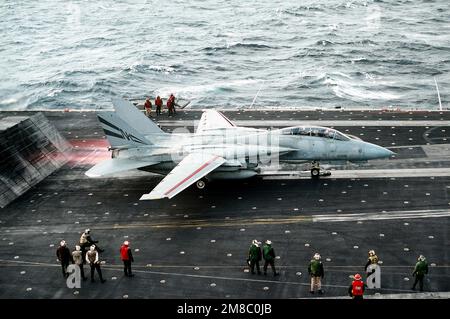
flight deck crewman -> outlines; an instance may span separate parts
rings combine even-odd
[[[145,100],[144,106],[147,117],[150,117],[151,116],[151,112],[152,104],[149,97],[147,97],[146,102]]]
[[[121,260],[123,261],[124,265],[124,270],[125,276],[131,277],[135,276],[132,274],[131,267],[131,263],[135,261],[134,260],[132,254],[131,249],[129,246],[129,241],[124,241],[124,242],[120,249]]]
[[[323,292],[321,288],[321,280],[323,279],[324,275],[324,270],[323,265],[321,261],[321,257],[319,253],[316,253],[313,257],[313,258],[310,262],[308,269],[308,273],[309,273],[311,277],[311,281],[310,294],[314,294],[315,288],[316,286],[319,294],[323,294]]]
[[[428,264],[425,257],[421,254],[418,258],[418,262],[416,263],[415,268],[413,274],[414,277],[415,275],[415,280],[413,285],[411,289],[414,290],[418,282],[419,283],[420,291],[423,291],[423,282],[425,274],[428,274]]]
[[[75,249],[72,253],[73,263],[79,266],[80,268],[80,273],[83,280],[84,280],[88,279],[85,277],[83,265],[84,263],[83,254],[79,245],[77,245],[76,244]]]
[[[160,96],[157,96],[156,100],[155,98],[156,114],[159,115],[161,114],[161,110],[163,103],[162,98],[161,100]]]
[[[264,275],[267,275],[267,271],[268,265],[270,265],[272,269],[273,273],[273,276],[276,276],[280,274],[276,272],[275,266],[274,264],[276,255],[272,246],[271,247],[272,243],[270,240],[266,240],[266,241],[263,247],[263,257],[265,261],[264,264],[263,268],[264,272]]]
[[[355,274],[354,276],[354,280],[348,289],[348,292],[350,296],[351,297],[355,300],[359,300],[363,299],[363,295],[365,290],[365,285],[360,274]]]
[[[177,114],[176,113],[175,107],[176,103],[175,100],[175,96],[172,94],[171,94],[167,101],[167,107],[169,111],[169,115]]]
[[[95,245],[96,248],[100,253],[104,251],[97,245],[98,241],[93,240],[90,233],[90,229],[86,229],[84,233],[83,232],[80,238],[80,246],[83,252],[85,252],[87,248],[91,246],[91,245]]]
[[[252,274],[255,274],[255,265],[257,270],[258,275],[260,275],[261,274],[259,262],[261,261],[262,257],[261,249],[259,245],[260,245],[260,241],[259,243],[256,239],[252,241],[252,245],[250,247],[248,255],[249,264],[251,271]]]
[[[100,266],[99,255],[94,244],[90,246],[90,250],[86,253],[86,262],[90,265],[91,269],[91,282],[94,282],[94,277],[95,269],[96,269],[100,279],[101,283],[104,283],[106,280],[103,279],[101,270]]]
[[[65,278],[69,276],[67,272],[67,268],[72,260],[72,256],[70,252],[69,248],[67,248],[66,243],[63,239],[60,243],[60,245],[57,249],[56,253],[58,260],[61,264],[62,268],[62,273]]]
[[[365,266],[365,270],[367,274],[367,278],[368,277],[373,273],[376,271],[373,269],[370,271],[368,271],[368,267],[373,264],[374,265],[378,265],[378,260],[379,262],[378,256],[376,255],[374,250],[370,250],[368,253],[368,258],[367,262]],[[374,279],[371,280],[375,280],[375,277]]]

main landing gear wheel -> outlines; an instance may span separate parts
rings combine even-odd
[[[206,185],[205,181],[201,179],[196,182],[196,187],[199,189],[204,189]]]
[[[318,179],[320,175],[320,169],[318,168],[312,168],[311,171],[311,177],[314,179]]]
[[[319,178],[321,174],[320,170],[320,166],[319,162],[315,161],[313,161],[311,165],[311,177],[314,179],[319,179]]]

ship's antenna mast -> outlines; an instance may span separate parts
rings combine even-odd
[[[435,76],[434,79],[435,83],[438,96],[440,111],[442,111],[442,107],[440,95],[438,86]]]
[[[260,92],[264,83],[264,80],[260,87],[255,96],[254,97],[254,98],[249,108],[252,108],[253,104],[255,103],[256,99]]]

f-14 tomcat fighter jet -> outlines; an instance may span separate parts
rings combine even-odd
[[[97,164],[85,173],[90,177],[98,177],[134,169],[167,175],[150,193],[142,195],[141,200],[151,200],[173,197],[194,183],[200,188],[205,188],[205,180],[224,179],[243,179],[259,175],[261,164],[288,162],[312,162],[311,175],[316,179],[320,174],[319,162],[358,162],[389,157],[394,153],[384,148],[344,134],[334,129],[322,127],[299,126],[272,130],[241,127],[237,126],[220,112],[213,110],[204,110],[195,133],[165,133],[152,120],[148,118],[129,102],[121,99],[113,99],[114,111],[97,112],[97,116],[111,146],[112,158]]]

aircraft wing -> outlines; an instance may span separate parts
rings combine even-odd
[[[139,200],[149,200],[167,198],[171,198],[179,193],[224,163],[226,160],[222,157],[210,154],[200,153],[191,153],[184,158],[153,190],[148,194],[144,194]]]
[[[158,161],[138,161],[129,159],[113,158],[101,162],[90,169],[84,174],[90,177],[99,177],[116,173],[133,169],[135,169],[151,165],[158,164]]]
[[[232,122],[220,112],[215,110],[207,110],[203,112],[203,113],[199,123],[197,127],[196,134],[202,133],[204,131],[210,129],[236,127],[236,125]]]

